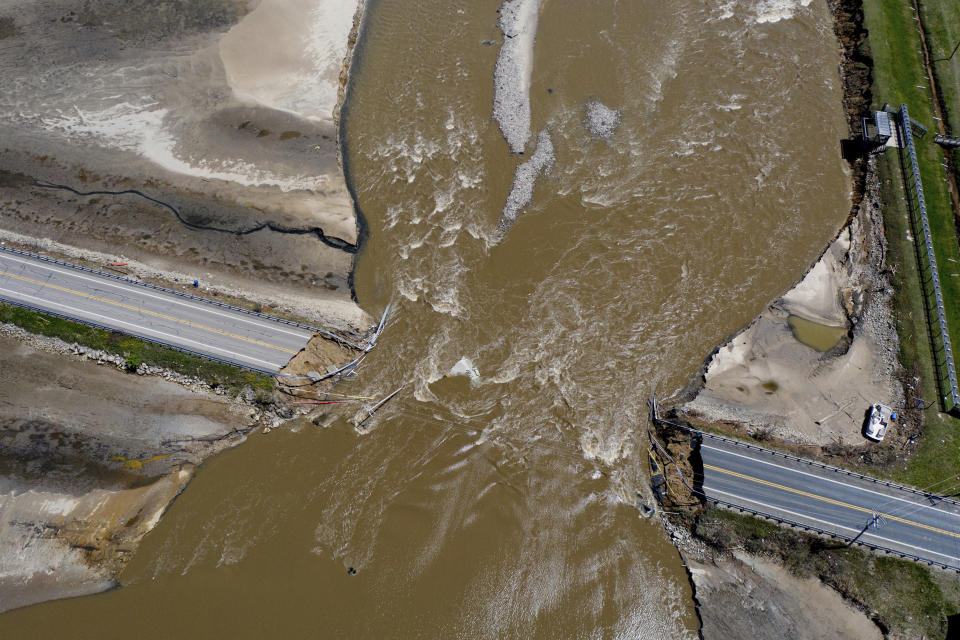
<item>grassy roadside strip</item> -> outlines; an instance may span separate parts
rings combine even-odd
[[[919,276],[915,245],[909,236],[909,217],[898,157],[889,150],[879,163],[884,202],[885,231],[888,242],[888,263],[894,267],[895,311],[901,346],[901,361],[908,372],[916,372],[923,386],[923,397],[932,402],[939,394],[929,329],[924,309],[925,302]],[[865,21],[874,62],[873,77],[875,99],[897,104],[908,103],[913,119],[930,124],[933,111],[926,83],[919,36],[912,12],[902,0],[867,0],[864,4]],[[941,151],[928,137],[917,141],[918,158],[928,206],[928,213],[947,311],[947,320],[953,343],[960,346],[960,278],[950,274],[960,273],[960,248],[957,244],[952,211],[941,161]],[[960,471],[960,421],[938,411],[939,405],[935,402],[925,413],[925,436],[905,466],[891,470],[893,480],[927,489]],[[936,491],[950,489],[941,484],[931,488]]]
[[[286,310],[269,306],[253,299],[236,296],[203,286],[193,287],[190,282],[168,279],[157,274],[139,273],[124,267],[113,267],[108,264],[90,259],[78,254],[69,254],[42,245],[38,242],[28,242],[4,240],[3,244],[7,247],[24,251],[44,257],[92,269],[113,275],[147,283],[193,296],[238,307],[259,313],[263,313],[309,326],[316,326],[317,320]]]
[[[960,585],[953,574],[934,572],[912,562],[896,558],[880,556],[838,541],[821,538],[782,527],[769,521],[719,508],[710,508],[696,519],[693,529],[698,538],[717,550],[742,549],[755,555],[774,556],[786,567],[799,577],[816,577],[865,611],[876,622],[885,627],[890,637],[912,637],[945,638],[948,630],[948,617],[960,613]]]
[[[900,341],[900,359],[909,375],[916,375],[921,381],[923,397],[933,400],[938,392],[935,368],[925,311],[925,299],[919,284],[918,267],[913,243],[907,236],[909,228],[907,207],[897,159],[893,154],[883,157],[880,164],[881,192],[884,204],[884,221],[888,244],[887,262],[896,268],[891,280],[894,291],[895,320]],[[960,466],[960,420],[939,411],[939,406],[935,403],[924,411],[925,434],[904,468],[899,466],[889,474],[896,481],[922,488],[927,488],[956,473]],[[944,486],[938,485],[932,490],[943,490]]]
[[[920,7],[930,51],[931,60],[945,112],[948,133],[955,136],[960,133],[955,125],[960,122],[960,50],[951,59],[947,60],[960,40],[960,5],[953,2],[921,2]],[[951,151],[955,171],[960,159],[960,150]]]
[[[227,364],[211,361],[198,356],[122,334],[92,327],[83,324],[12,305],[0,303],[0,323],[13,324],[33,334],[59,338],[65,341],[123,356],[132,369],[141,363],[166,368],[184,375],[198,377],[212,386],[225,388],[231,393],[237,393],[245,387],[251,387],[259,398],[272,396],[273,380],[271,376],[244,370]]]

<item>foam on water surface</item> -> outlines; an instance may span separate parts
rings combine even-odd
[[[608,139],[614,134],[620,125],[621,117],[620,111],[609,107],[598,100],[590,100],[585,107],[585,123],[586,127],[591,134],[599,138]]]
[[[754,9],[755,15],[755,21],[758,23],[773,23],[793,18],[796,12],[799,8],[809,6],[812,0],[760,0]]]

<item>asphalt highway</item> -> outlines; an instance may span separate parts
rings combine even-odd
[[[929,494],[916,493],[905,488],[859,477],[834,468],[784,457],[771,451],[726,441],[704,433],[700,451],[703,462],[703,491],[710,498],[830,532],[838,536],[917,556],[922,559],[960,568],[960,506],[956,501]]]
[[[311,339],[312,331],[261,317],[96,274],[0,250],[0,299],[23,304],[85,322],[108,327],[130,335],[149,339],[257,370],[272,373],[282,368]]]

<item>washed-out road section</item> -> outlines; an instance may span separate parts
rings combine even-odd
[[[313,334],[310,330],[259,315],[249,314],[197,298],[180,296],[173,292],[147,287],[134,282],[6,251],[0,251],[0,300],[27,306],[189,351],[218,360],[267,373],[276,373],[306,345]]]
[[[844,538],[960,570],[960,503],[954,500],[850,473],[843,470],[704,433],[699,450],[703,464],[702,490],[709,499],[822,531]]]

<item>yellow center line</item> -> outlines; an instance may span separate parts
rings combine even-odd
[[[884,513],[875,512],[870,509],[851,504],[768,481],[711,465],[703,464],[704,468],[722,473],[795,494],[869,514],[877,513],[882,517],[905,524],[918,527],[960,539],[960,533],[944,530],[933,526]]]
[[[0,270],[0,276],[5,276],[29,283],[56,290],[106,304],[159,318],[228,337],[288,353],[295,354],[299,352],[261,341],[213,328],[207,326],[126,304],[59,286],[46,282],[40,281]]]

